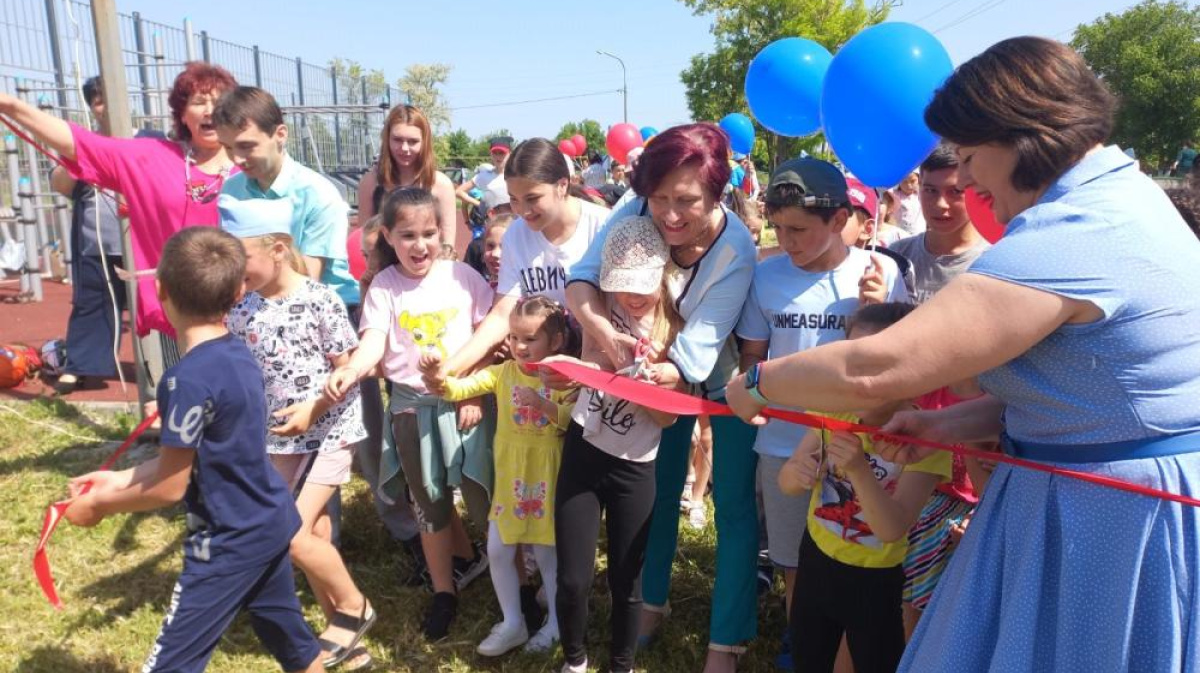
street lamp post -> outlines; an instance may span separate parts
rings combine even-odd
[[[596,53],[599,55],[607,56],[618,61],[622,69],[622,79],[623,85],[621,90],[623,97],[623,121],[628,123],[628,95],[626,71],[626,66],[621,58],[609,52],[598,49]]]

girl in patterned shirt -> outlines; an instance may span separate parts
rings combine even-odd
[[[338,487],[348,482],[354,451],[366,438],[357,388],[336,404],[330,404],[321,391],[335,366],[345,361],[358,342],[344,305],[334,291],[308,278],[289,234],[293,209],[288,199],[238,199],[222,196],[219,205],[222,228],[242,240],[247,256],[246,295],[227,317],[227,328],[245,342],[262,368],[268,405],[274,425],[265,439],[270,460],[292,490],[303,524],[291,543],[291,558],[304,572],[329,624],[320,639],[325,667],[335,666],[352,657],[353,671],[370,664],[370,654],[356,646],[375,620],[375,613],[350,576],[339,553],[330,540],[331,527],[325,506]]]

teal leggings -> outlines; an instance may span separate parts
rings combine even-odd
[[[759,530],[755,489],[757,456],[753,449],[757,430],[737,417],[712,417],[713,439],[713,494],[717,534],[716,567],[710,619],[710,644],[739,645],[755,638],[757,630],[757,603],[756,580]],[[672,566],[678,543],[679,501],[685,481],[695,417],[680,417],[676,423],[663,431],[656,463],[656,496],[643,572],[643,597],[646,604],[663,607],[668,601]]]

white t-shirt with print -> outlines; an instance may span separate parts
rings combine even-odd
[[[249,292],[227,317],[227,329],[244,341],[261,366],[265,386],[268,410],[273,414],[290,405],[311,400],[320,396],[333,367],[329,357],[346,353],[359,344],[342,301],[332,289],[306,278],[302,286],[283,298],[269,299],[256,292]],[[291,454],[336,450],[367,439],[358,391],[355,386],[347,394],[346,398],[315,420],[307,433],[292,437],[270,435],[265,439],[270,454]]]
[[[774,256],[759,263],[735,333],[742,339],[768,342],[768,359],[778,358],[846,338],[846,322],[858,307],[859,282],[871,262],[871,252],[851,247],[844,262],[831,271],[809,272],[797,267],[786,254]],[[777,457],[789,457],[806,432],[803,426],[771,419],[766,425],[759,428],[754,449],[760,453]],[[884,262],[884,285],[889,288],[887,301],[908,301],[908,292],[895,264]]]
[[[503,252],[496,291],[501,296],[518,297],[533,294],[544,294],[566,307],[565,289],[570,268],[584,255],[592,241],[603,228],[609,218],[609,209],[580,200],[580,216],[575,230],[569,239],[560,245],[551,244],[542,233],[531,230],[522,217],[513,221],[503,236],[502,243]]]
[[[482,191],[483,195],[480,200],[485,210],[489,210],[501,204],[510,202],[506,182],[503,175],[493,170],[480,170],[473,179],[476,187]]]
[[[571,414],[573,420],[583,428],[583,437],[595,447],[613,456],[632,462],[648,462],[655,459],[661,436],[661,428],[641,406],[590,388],[583,387]],[[610,306],[609,317],[616,331],[639,338],[648,337],[653,315],[641,321],[632,320],[618,305]]]

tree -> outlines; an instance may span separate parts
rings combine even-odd
[[[388,86],[385,74],[380,70],[367,70],[356,61],[334,57],[329,63],[330,70],[334,73],[337,83],[338,103],[344,105],[367,105],[386,103]],[[339,133],[342,155],[332,162],[341,165],[367,166],[371,163],[379,148],[379,127],[383,122],[383,115],[376,111],[340,115]]]
[[[597,120],[584,119],[579,122],[568,122],[564,124],[555,138],[556,141],[573,137],[576,133],[583,135],[586,140],[589,154],[594,151],[602,153],[606,153],[606,133]]]
[[[338,92],[338,99],[340,104],[367,104],[384,101],[387,88],[386,76],[383,71],[377,69],[368,71],[356,61],[335,57],[329,61],[329,68],[336,76]]]
[[[1184,2],[1147,0],[1118,15],[1107,14],[1092,23],[1077,27],[1071,44],[1121,100],[1113,140],[1119,145],[1133,148],[1146,165],[1159,166],[1172,159],[1183,141],[1195,138],[1200,127],[1200,7],[1190,7]]]
[[[863,29],[887,19],[894,0],[875,0],[876,4],[868,6],[864,0],[681,0],[698,15],[713,15],[713,33],[717,45],[712,53],[693,55],[690,65],[681,74],[689,109],[694,119],[717,120],[731,112],[750,113],[744,94],[744,80],[749,64],[761,49],[777,39],[800,36],[815,41],[833,51]],[[756,135],[765,142],[757,143],[752,157],[759,166],[772,167],[803,149],[811,152],[822,142],[819,137],[792,139],[777,136],[756,123]]]
[[[452,69],[451,65],[439,63],[430,64],[414,64],[406,68],[405,75],[397,81],[397,86],[407,97],[410,104],[418,108],[426,115],[435,133],[449,127],[451,119],[449,105],[440,88],[446,81]]]

